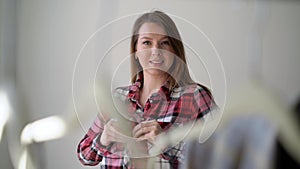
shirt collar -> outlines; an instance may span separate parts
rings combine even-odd
[[[140,90],[142,86],[143,80],[143,75],[141,74],[140,76],[139,74],[135,82],[135,83],[132,84],[129,88],[128,99],[132,100],[133,101],[137,101],[139,99],[140,95]],[[167,96],[168,99],[170,95],[170,89],[169,91],[170,83],[168,80],[160,87],[158,94],[161,90],[165,96]]]

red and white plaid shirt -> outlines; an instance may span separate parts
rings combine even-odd
[[[142,82],[142,78],[138,78],[134,84],[127,87],[121,87],[116,89],[114,93],[115,97],[120,98],[120,99],[129,103],[129,118],[137,123],[155,119],[161,126],[164,132],[172,127],[180,126],[186,123],[199,119],[201,119],[216,106],[211,94],[206,88],[198,84],[194,84],[175,88],[169,92],[169,83],[165,83],[159,90],[150,96],[143,108],[139,103],[140,91]],[[78,157],[82,164],[87,165],[96,165],[100,163],[100,168],[118,169],[125,168],[132,168],[131,161],[124,143],[113,143],[108,146],[104,146],[100,144],[99,139],[102,133],[105,124],[103,119],[101,119],[102,116],[98,115],[94,122],[84,137],[79,143],[77,151]],[[154,165],[156,169],[163,168],[172,168],[177,169],[181,160],[182,162],[183,141],[178,144],[165,149],[165,151],[158,155]],[[152,147],[150,143],[148,143],[148,151],[150,151]]]

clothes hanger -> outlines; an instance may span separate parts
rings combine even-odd
[[[300,163],[300,148],[298,145],[300,141],[300,133],[294,115],[281,99],[284,94],[280,92],[280,90],[276,89],[270,84],[264,82],[261,74],[262,70],[262,51],[263,47],[262,44],[265,25],[267,22],[270,15],[270,4],[265,2],[261,3],[256,3],[255,8],[255,20],[253,30],[249,35],[249,44],[248,57],[251,58],[251,72],[250,79],[242,85],[233,94],[228,97],[227,104],[224,115],[222,120],[227,121],[235,116],[252,115],[258,115],[267,118],[277,125],[278,131],[278,139],[292,156]]]

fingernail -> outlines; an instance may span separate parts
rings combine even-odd
[[[115,122],[119,121],[117,119],[113,118],[111,118],[111,121]]]

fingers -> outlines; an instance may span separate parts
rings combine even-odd
[[[126,134],[125,136],[121,131],[120,126],[119,126],[117,121],[113,120],[110,120],[108,124],[106,125],[107,129],[107,131],[108,135],[109,135],[116,138],[116,139],[120,139],[124,140],[126,138]]]
[[[137,141],[147,140],[151,142],[153,142],[155,137],[162,132],[162,129],[157,121],[153,120],[149,120],[151,121],[147,121],[140,123],[133,128],[132,132],[132,136],[137,139]],[[122,143],[128,142],[130,138],[120,132],[123,129],[120,129],[117,121],[115,120],[110,120],[104,127],[104,129],[100,139],[101,144],[106,145],[107,145],[113,142],[124,142]]]
[[[150,120],[152,121],[145,121],[140,123],[134,127],[133,132],[134,133],[135,133],[139,130],[140,130],[145,127],[151,127],[151,126],[156,124],[154,123],[158,123],[154,120]]]
[[[133,135],[133,137],[138,139],[139,140],[143,140],[152,138],[156,136],[162,132],[162,130],[159,124],[154,120],[150,120],[152,121],[148,121],[140,123],[134,127],[132,135]]]
[[[110,120],[104,127],[103,133],[102,134],[100,138],[100,140],[101,144],[106,146],[113,142],[123,142],[123,143],[127,141],[128,140],[127,136],[126,136],[120,132],[118,130],[116,127],[116,121],[114,120]]]
[[[137,131],[133,133],[133,136],[134,138],[138,138],[144,135],[153,131],[153,129],[154,131],[156,127],[154,126],[140,126],[142,127],[138,127],[140,128],[136,130]]]

